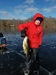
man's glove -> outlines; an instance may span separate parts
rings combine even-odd
[[[41,49],[42,45],[39,45],[39,49]]]
[[[26,35],[26,30],[25,29],[21,31],[21,37],[25,37]]]
[[[38,46],[41,47],[41,45]]]

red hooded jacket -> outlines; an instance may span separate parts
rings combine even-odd
[[[23,24],[18,25],[18,30],[21,31],[26,28],[26,33],[29,39],[30,48],[38,48],[40,44],[41,45],[42,45],[42,41],[43,33],[43,27],[40,25],[35,25],[35,24],[34,20],[35,22],[36,18],[40,17],[43,18],[44,21],[44,18],[42,14],[38,13],[34,15],[36,16],[33,17],[33,21],[32,22],[28,22]]]

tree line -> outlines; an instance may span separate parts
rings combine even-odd
[[[2,20],[0,18],[0,32],[5,29],[15,28],[12,30],[16,29],[14,30],[17,30],[17,26],[22,23],[28,22],[33,20],[33,18],[31,18],[24,20],[19,20],[21,19],[17,20],[16,19],[8,20],[4,20],[6,19]],[[42,24],[43,27],[45,32],[49,33],[50,31],[50,33],[55,32],[56,34],[56,18],[49,17],[45,17],[44,20],[44,22]]]

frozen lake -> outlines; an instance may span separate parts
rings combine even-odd
[[[43,43],[39,52],[40,54],[39,53],[40,61],[40,75],[56,75],[56,34],[46,34],[48,35],[44,35],[43,38]],[[4,34],[4,35],[6,38],[8,46],[8,48],[13,50],[17,52],[22,54],[23,56],[23,52],[22,49],[23,51],[22,44],[23,38],[20,37],[20,34],[16,33],[18,34]],[[19,62],[20,62],[20,61],[19,60]]]

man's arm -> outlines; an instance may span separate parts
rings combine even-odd
[[[28,28],[29,27],[29,23],[26,23],[18,25],[18,30],[21,31]]]
[[[26,29],[28,29],[29,25],[29,23],[26,23],[18,25],[18,29],[21,33],[21,37],[25,37],[26,35]]]

